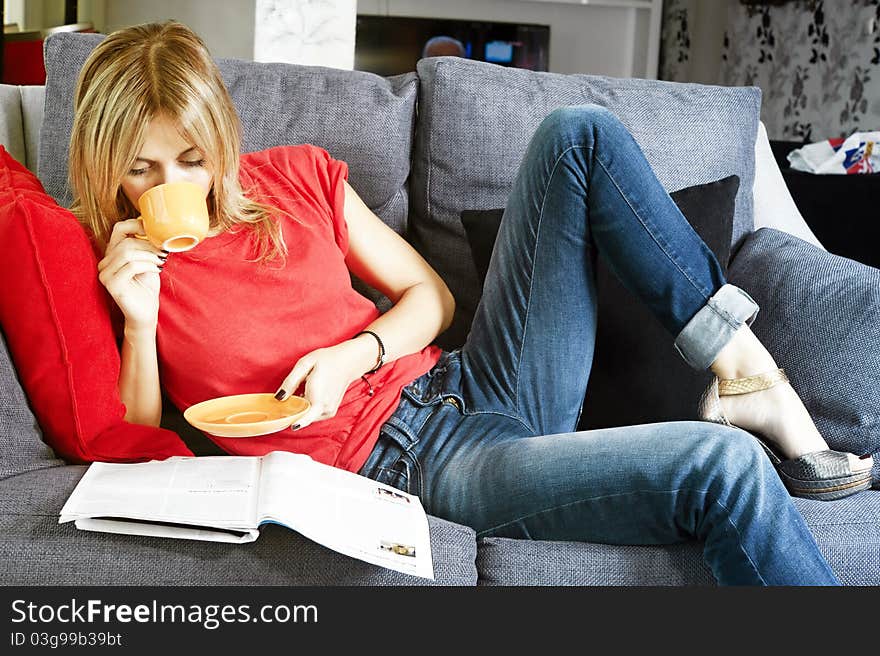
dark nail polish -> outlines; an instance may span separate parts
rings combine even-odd
[[[276,399],[280,401],[284,397],[285,393],[286,392],[282,389],[278,391],[277,391],[275,395],[274,395]]]
[[[291,427],[293,431],[294,430],[298,430],[301,426],[300,424],[296,424]]]
[[[859,459],[867,459],[871,458],[873,454],[869,453],[859,457],[861,458]]]
[[[158,257],[164,261],[167,260],[168,256],[168,254],[163,254],[165,255],[159,255]]]

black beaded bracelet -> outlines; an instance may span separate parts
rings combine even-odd
[[[379,348],[379,354],[376,366],[361,376],[361,379],[368,385],[368,395],[371,397],[375,394],[372,386],[366,376],[375,373],[384,365],[386,352],[385,349],[384,344],[379,336],[374,331],[365,330],[355,335],[352,339],[354,339],[362,335],[367,334],[373,336],[377,341]]]

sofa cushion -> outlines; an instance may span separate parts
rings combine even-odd
[[[385,78],[364,72],[275,63],[259,63],[233,59],[217,59],[218,66],[240,116],[243,130],[242,151],[246,153],[280,145],[308,142],[325,148],[337,159],[347,162],[350,168],[350,182],[371,209],[399,233],[404,232],[408,208],[407,178],[409,174],[412,136],[418,81],[414,73]],[[44,120],[40,137],[39,175],[49,193],[61,204],[67,206],[71,201],[67,180],[68,149],[73,117],[72,103],[77,77],[88,55],[105,36],[97,34],[63,33],[49,36],[44,44],[47,76]]]
[[[30,408],[7,349],[5,339],[0,330],[0,480],[26,471],[65,464],[62,460],[56,459],[50,448],[43,442],[41,430]]]
[[[880,318],[880,270],[822,250],[799,238],[772,228],[762,228],[748,237],[731,262],[729,279],[749,292],[761,308],[751,328],[786,372],[825,439],[833,448],[858,454],[875,453],[874,480],[880,480]]]
[[[417,247],[446,281],[458,302],[454,322],[438,342],[446,349],[463,344],[475,310],[480,287],[459,218],[462,210],[503,207],[531,135],[546,116],[560,106],[593,103],[605,106],[617,115],[635,137],[664,187],[669,191],[734,175],[740,178],[731,246],[735,246],[752,228],[754,149],[759,117],[760,90],[595,76],[542,73],[450,57],[423,59],[416,65],[420,80],[419,118],[417,127],[410,192],[411,199],[410,236]]]
[[[478,539],[477,567],[481,586],[659,586],[714,585],[714,578],[702,559],[702,545],[696,541],[666,546],[610,545],[603,544],[554,541],[534,541],[492,537]]]
[[[579,586],[624,585],[656,586],[677,585],[715,585],[714,577],[702,558],[702,544],[696,541],[660,546],[640,546],[520,540],[505,538],[481,538],[478,542],[477,564],[480,585],[575,585]],[[794,498],[794,503],[805,519],[823,555],[844,585],[870,586],[880,584],[880,492],[866,491],[838,501],[824,502]]]
[[[339,554],[286,528],[272,524],[264,526],[257,541],[242,545],[92,532],[77,529],[73,523],[57,524],[60,510],[87,468],[81,466],[66,466],[21,475],[0,482],[0,579],[7,585],[148,585],[171,586],[213,585],[297,585],[476,585],[476,536],[472,529],[431,516],[428,517],[435,581],[399,573]]]
[[[663,421],[697,419],[698,399],[712,378],[709,372],[695,373],[672,346],[672,337],[637,296],[624,287],[600,256],[596,268],[598,321],[594,359],[579,429],[589,429]],[[676,191],[670,195],[690,224],[715,255],[725,272],[729,258],[734,205],[739,183],[737,175]],[[503,210],[462,211],[462,220],[481,282],[485,277]]]
[[[845,585],[874,586],[880,585],[880,491],[870,490],[833,502],[827,502],[795,498],[794,503],[805,519],[821,551],[839,579]]]
[[[0,323],[19,378],[48,444],[63,458],[77,463],[96,460],[127,461],[167,457],[171,455],[193,455],[174,432],[123,422],[125,410],[118,392],[120,358],[111,324],[108,298],[97,278],[97,260],[85,230],[68,210],[58,206],[45,192],[35,176],[0,147],[0,279]],[[2,459],[17,449],[16,444],[3,444]]]

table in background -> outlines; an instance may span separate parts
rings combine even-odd
[[[818,175],[790,169],[787,153],[806,144],[801,142],[771,141],[771,147],[793,199],[804,219],[818,239],[828,251],[880,269],[880,213],[877,208],[880,197],[880,173],[845,175],[824,174]]]

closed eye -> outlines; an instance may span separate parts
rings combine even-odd
[[[198,159],[200,160],[188,161],[183,161],[180,163],[184,166],[192,168],[199,167],[203,167],[207,161],[204,159]],[[150,167],[145,167],[141,168],[131,169],[130,168],[129,175],[136,176],[140,176],[145,174],[149,171]]]

